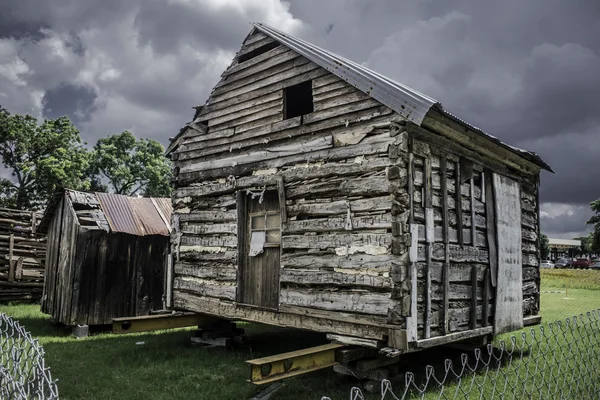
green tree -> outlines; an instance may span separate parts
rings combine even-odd
[[[92,153],[92,186],[98,189],[109,190],[118,194],[131,195],[140,194],[147,197],[170,197],[171,163],[164,155],[164,148],[159,142],[149,139],[136,140],[130,132],[125,131],[120,134],[110,136],[98,140]]]
[[[541,234],[540,240],[541,246],[541,253],[542,259],[548,259],[550,251],[549,246],[549,240],[546,234]]]
[[[590,209],[596,214],[588,220],[587,224],[594,225],[593,231],[590,235],[590,249],[592,252],[597,254],[600,253],[600,199],[590,202]]]
[[[89,167],[89,155],[81,141],[79,132],[67,117],[62,117],[52,120],[46,120],[39,125],[37,119],[30,115],[11,114],[0,106],[0,155],[3,165],[10,173],[13,179],[0,178],[0,202],[2,206],[21,209],[38,209],[43,207],[55,191],[62,186],[85,191],[89,186],[89,177],[85,174]]]

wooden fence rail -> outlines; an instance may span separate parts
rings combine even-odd
[[[38,300],[42,297],[46,251],[46,236],[36,232],[37,224],[42,215],[34,211],[28,211],[0,208],[0,302],[16,300]]]

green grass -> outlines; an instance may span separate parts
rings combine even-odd
[[[195,347],[189,343],[190,329],[184,329],[118,336],[107,333],[98,333],[84,339],[70,337],[70,330],[50,323],[49,317],[40,313],[38,305],[26,304],[0,305],[0,310],[20,321],[44,347],[46,354],[46,365],[50,367],[53,377],[58,378],[59,393],[62,399],[205,399],[221,400],[250,398],[263,389],[246,383],[250,371],[245,360],[327,343],[323,334],[276,328],[257,324],[243,324],[250,341],[241,348],[228,349]],[[541,314],[545,322],[562,319],[600,307],[600,271],[542,270]],[[324,395],[337,399],[346,399],[356,381],[336,374],[330,369],[288,379],[275,398],[284,399],[319,399]],[[441,356],[434,351],[434,359]],[[397,393],[404,386],[398,384]],[[508,339],[509,334],[498,339]]]

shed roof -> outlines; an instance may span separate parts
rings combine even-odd
[[[56,193],[46,209],[39,228],[41,232],[46,232],[50,223],[63,196],[68,197],[78,218],[79,224],[90,229],[102,229],[108,232],[121,233],[126,233],[138,236],[155,235],[169,236],[171,228],[170,221],[172,212],[171,199],[167,198],[150,198],[132,197],[109,193],[87,193],[66,189],[62,189]]]

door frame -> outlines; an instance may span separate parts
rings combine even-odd
[[[249,245],[248,241],[250,237],[247,232],[250,232],[251,216],[257,213],[248,213],[248,203],[246,190],[238,190],[236,194],[237,220],[237,271],[235,302],[246,307],[270,311],[279,311],[279,301],[281,286],[280,271],[278,272],[277,287],[277,297],[278,299],[276,307],[269,307],[247,303],[242,300],[244,294],[242,290],[243,286],[243,270],[247,265],[246,254],[249,250]],[[281,267],[282,245],[283,229],[283,217],[280,210],[278,211],[273,210],[272,213],[280,215],[280,224],[279,226],[280,240],[279,246],[275,246],[265,243],[263,247],[270,248],[279,247],[279,270]],[[264,191],[277,191],[277,188],[271,188],[267,187]],[[280,203],[282,198],[279,198]]]

